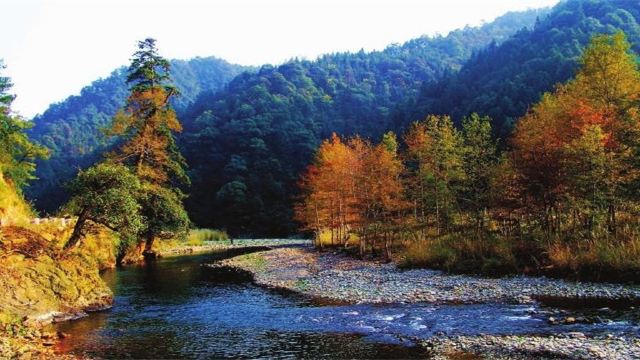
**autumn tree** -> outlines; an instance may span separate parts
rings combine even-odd
[[[300,182],[303,196],[296,208],[297,219],[306,225],[307,229],[313,230],[318,240],[324,230],[330,230],[332,245],[346,245],[350,234],[359,234],[360,252],[363,256],[369,244],[375,252],[375,239],[383,239],[385,254],[389,258],[390,245],[395,225],[400,221],[400,213],[403,208],[404,191],[400,176],[403,172],[403,166],[397,154],[398,143],[395,135],[391,132],[384,135],[382,142],[375,146],[360,137],[355,137],[345,141],[335,134],[321,144],[317,152],[315,161],[307,170]]]
[[[524,195],[543,213],[543,223],[548,231],[558,233],[564,221],[578,213],[591,233],[598,210],[606,209],[608,226],[613,232],[616,227],[616,210],[622,198],[630,199],[630,189],[638,178],[638,166],[634,151],[639,148],[638,113],[637,100],[640,94],[640,75],[635,59],[623,34],[595,36],[581,59],[581,66],[575,78],[564,85],[560,85],[554,93],[547,93],[517,125],[512,140],[515,164],[521,176]]]
[[[373,146],[367,143],[353,146],[354,150],[362,155],[358,156],[362,162],[361,170],[356,176],[357,180],[356,203],[360,213],[358,217],[362,223],[360,227],[360,252],[363,256],[366,249],[367,242],[382,237],[385,258],[390,259],[390,246],[396,232],[396,229],[402,220],[406,206],[404,195],[404,188],[401,177],[404,167],[397,153],[398,146],[396,136],[393,132],[389,132],[384,135],[380,144]],[[374,243],[370,245],[374,249]]]
[[[136,175],[143,181],[162,187],[174,181],[189,182],[184,169],[186,165],[175,143],[174,133],[183,130],[169,101],[178,94],[176,89],[171,83],[169,74],[170,70],[170,63],[158,54],[154,39],[146,39],[138,44],[139,50],[134,53],[131,65],[128,70],[127,82],[130,86],[130,95],[125,108],[115,115],[111,129],[107,132],[122,139],[122,144],[118,151],[110,155],[112,159],[133,168]]]
[[[316,224],[312,226],[319,235],[320,229],[328,229],[331,233],[331,245],[340,244],[344,245],[348,238],[349,230],[357,220],[353,218],[358,215],[355,207],[356,175],[361,165],[360,160],[351,146],[346,143],[334,133],[331,138],[324,141],[317,151],[314,163],[303,177],[301,183],[305,196],[302,208],[298,208],[298,218],[309,224]]]
[[[185,171],[186,164],[176,145],[174,133],[182,131],[181,125],[170,105],[170,100],[177,95],[177,91],[170,81],[170,63],[158,54],[154,39],[146,39],[138,43],[138,50],[134,54],[128,71],[127,82],[130,87],[130,93],[125,108],[114,117],[112,126],[108,133],[121,139],[122,143],[118,150],[109,155],[111,161],[130,167],[132,171],[141,181],[141,189],[147,193],[140,196],[141,208],[146,209],[144,218],[147,225],[143,235],[147,251],[150,251],[155,237],[186,230],[189,221],[184,221],[185,215],[182,203],[183,195],[178,186],[190,182]],[[159,202],[176,211],[162,212],[166,209],[153,209]],[[175,195],[169,196],[168,191]]]

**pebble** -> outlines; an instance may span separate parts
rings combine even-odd
[[[501,302],[519,304],[532,304],[537,297],[552,294],[555,298],[582,299],[619,299],[640,300],[640,287],[616,284],[573,282],[542,277],[515,276],[498,279],[446,274],[440,271],[424,269],[410,270],[399,270],[394,265],[354,259],[338,254],[317,252],[309,247],[279,248],[260,253],[265,259],[268,266],[252,267],[250,262],[238,261],[234,258],[217,263],[224,266],[238,267],[253,273],[255,284],[271,287],[278,287],[300,292],[310,296],[352,303],[406,303],[425,302],[441,304],[452,303],[458,304],[491,303]],[[520,359],[555,357],[609,359],[640,359],[640,341],[636,338],[616,338],[610,334],[595,338],[580,332],[557,336],[496,336],[492,335],[448,337],[444,332],[422,343],[427,347],[435,349],[434,354],[447,354],[451,349],[487,358]],[[564,324],[587,323],[591,320],[569,316],[561,311],[548,313],[548,322],[552,324]],[[303,290],[295,285],[301,279],[305,284]],[[605,320],[595,319],[599,323]]]
[[[623,339],[589,338],[583,335],[564,338],[537,336],[528,336],[524,342],[522,336],[496,336],[492,335],[474,336],[439,337],[433,338],[423,341],[422,345],[430,349],[434,355],[433,359],[446,359],[453,349],[463,353],[470,354],[489,359],[533,359],[558,358],[581,359],[585,358],[592,359],[640,359],[640,346],[632,341]]]

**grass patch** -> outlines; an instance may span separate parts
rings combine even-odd
[[[640,279],[640,238],[631,237],[624,241],[618,241],[605,237],[588,240],[567,240],[539,241],[535,238],[517,239],[489,235],[479,239],[452,233],[438,238],[432,237],[425,240],[407,241],[400,249],[397,259],[399,266],[407,268],[424,267],[440,269],[455,273],[466,273],[496,276],[515,274],[544,275],[581,280],[624,282],[638,283]]]
[[[186,243],[191,246],[202,246],[205,242],[226,241],[230,240],[228,234],[224,231],[212,229],[192,229],[187,237]]]
[[[416,267],[426,267],[442,269],[449,272],[481,274],[496,276],[516,273],[522,271],[537,260],[527,255],[521,258],[517,255],[522,253],[527,254],[527,250],[521,248],[522,244],[507,239],[489,236],[478,239],[455,234],[434,238],[407,242],[401,250],[399,258],[399,266],[407,268]]]
[[[582,278],[605,281],[623,281],[636,283],[640,281],[640,239],[632,238],[625,241],[614,241],[604,238],[591,239],[593,240],[573,241],[567,243],[556,242],[549,245],[548,254],[551,265],[549,269],[552,275],[562,276],[566,275],[576,278]]]
[[[338,246],[345,246],[335,237],[338,235],[334,234],[334,238],[332,242],[332,235],[330,230],[324,230],[320,232],[318,239],[315,240],[317,246],[327,247]],[[347,247],[358,247],[360,239],[358,235],[352,232],[347,235],[346,244]]]
[[[295,286],[295,288],[301,291],[305,291],[308,288],[309,284],[308,280],[300,278],[300,279],[297,280],[294,286]]]
[[[22,195],[9,183],[5,181],[0,170],[0,222],[6,225],[13,225],[24,226],[29,224],[29,221],[34,215],[30,205],[26,202]]]
[[[243,268],[249,269],[257,272],[266,270],[267,266],[267,261],[264,257],[262,253],[256,252],[258,253],[252,253],[239,256],[235,257],[230,261],[236,266]]]

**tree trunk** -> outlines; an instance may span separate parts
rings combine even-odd
[[[142,254],[145,260],[154,260],[157,258],[157,254],[153,251],[153,245],[155,238],[156,237],[151,234],[147,234],[144,245],[144,250]]]
[[[86,215],[87,211],[83,210],[80,214],[77,221],[75,225],[71,236],[64,246],[63,251],[67,252],[74,248],[79,242],[82,237],[84,236],[83,229],[87,219]]]
[[[145,242],[145,247],[144,252],[150,252],[154,251],[152,249],[155,238],[152,234],[148,234],[146,239]]]
[[[390,247],[389,244],[390,240],[390,236],[388,232],[386,230],[385,232],[385,237],[384,241],[385,251],[385,257],[386,261],[390,261],[391,259]]]
[[[612,204],[610,204],[609,207],[609,222],[610,232],[615,234],[616,230],[616,213],[615,206]]]

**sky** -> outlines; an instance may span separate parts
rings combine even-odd
[[[116,68],[128,64],[137,41],[149,37],[156,38],[161,55],[168,58],[186,59],[198,56],[215,56],[233,63],[247,65],[278,64],[295,57],[313,59],[322,54],[340,51],[380,50],[393,43],[399,43],[424,35],[446,34],[450,31],[468,25],[475,26],[490,21],[507,12],[556,5],[557,0],[237,0],[0,0],[0,57],[7,67],[1,74],[12,78],[14,85],[11,92],[17,95],[12,109],[28,119],[43,111],[52,103],[62,101],[96,79],[107,76]]]

